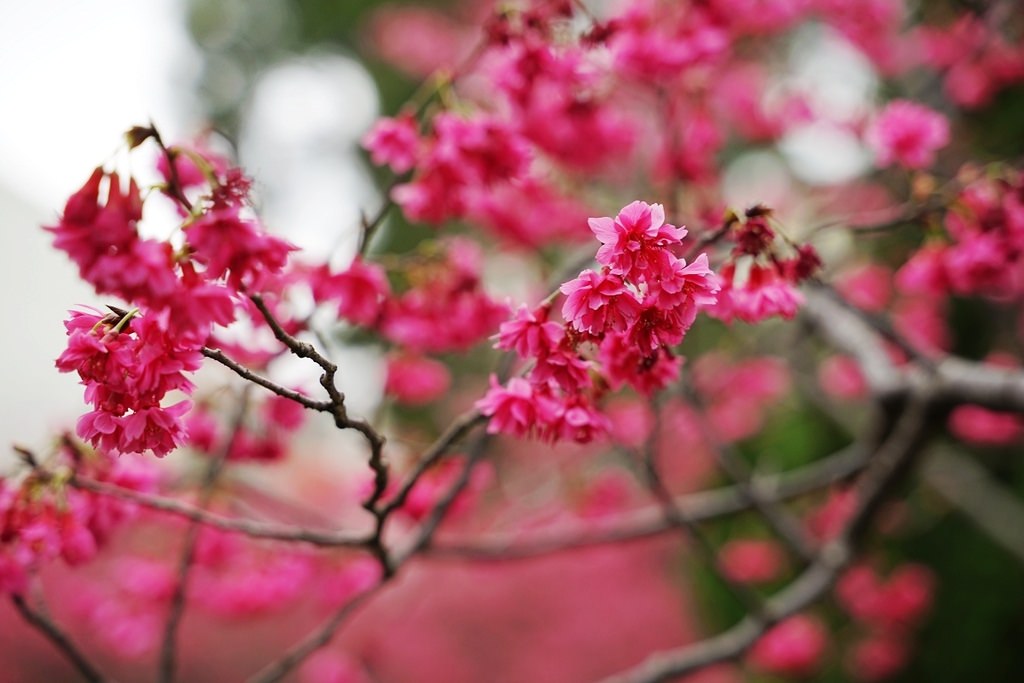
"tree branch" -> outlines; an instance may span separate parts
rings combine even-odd
[[[814,603],[830,589],[841,571],[852,559],[855,547],[859,544],[886,493],[919,449],[927,433],[928,403],[914,399],[903,410],[893,429],[875,454],[858,487],[858,507],[841,537],[825,546],[806,570],[795,580],[766,603],[763,619],[752,614],[721,634],[671,651],[654,655],[636,667],[605,679],[603,683],[658,683],[682,676],[715,663],[727,661],[740,657],[773,625]]]
[[[955,506],[976,526],[1019,562],[1024,564],[1024,506],[1017,496],[994,480],[976,460],[968,455],[960,455],[951,447],[934,448],[922,468],[922,476],[925,483],[947,501]]]
[[[31,608],[22,595],[12,594],[11,599],[14,606],[25,621],[51,642],[85,679],[91,683],[107,683],[108,679],[103,676],[74,644],[66,633],[51,619],[42,612]]]
[[[238,533],[251,538],[303,543],[325,547],[365,547],[369,542],[369,536],[365,534],[297,528],[291,525],[270,524],[253,520],[225,517],[174,499],[144,493],[97,481],[74,476],[68,483],[74,487],[100,495],[112,497],[155,510],[185,518],[206,526],[229,532]]]
[[[433,557],[473,561],[513,561],[596,546],[641,540],[666,533],[673,528],[656,507],[649,507],[618,516],[613,527],[596,527],[592,525],[575,524],[533,533],[525,539],[520,533],[496,533],[473,539],[454,539],[436,542],[425,551]],[[859,472],[867,462],[867,454],[858,446],[852,446],[816,462],[778,475],[756,476],[748,484],[765,499],[779,502],[814,492]],[[678,496],[674,500],[675,507],[692,522],[702,522],[750,510],[751,502],[735,485],[717,489]]]

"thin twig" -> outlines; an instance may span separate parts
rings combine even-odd
[[[485,417],[475,410],[470,410],[457,417],[448,427],[422,455],[399,490],[382,508],[383,514],[388,514],[404,505],[410,492],[425,472],[435,465],[444,455],[448,453],[453,445],[468,434],[472,429],[486,421]]]
[[[685,381],[683,387],[686,398],[697,415],[696,422],[703,438],[710,446],[720,468],[733,483],[740,492],[760,514],[768,525],[779,537],[783,542],[802,562],[807,563],[813,559],[815,551],[806,537],[800,524],[790,512],[776,502],[762,496],[750,483],[752,474],[738,453],[718,436],[706,414],[706,408],[699,394],[689,381]]]
[[[912,401],[901,413],[895,427],[874,456],[858,490],[859,504],[841,537],[825,546],[807,569],[795,580],[766,603],[763,618],[751,615],[719,635],[673,650],[655,654],[637,666],[604,679],[603,683],[660,683],[680,677],[716,663],[732,660],[742,656],[771,626],[813,604],[831,588],[839,574],[852,560],[856,548],[877,512],[879,504],[897,477],[904,471],[903,465],[917,453],[927,432],[927,402]]]
[[[654,406],[655,422],[644,443],[638,459],[643,470],[645,484],[659,505],[664,519],[670,526],[684,533],[684,537],[694,541],[715,577],[736,599],[751,614],[761,618],[764,608],[760,596],[745,585],[735,581],[720,568],[717,552],[713,545],[697,524],[680,510],[675,504],[674,498],[664,482],[658,466],[656,445],[661,427],[661,408],[660,401],[656,401]]]
[[[484,451],[484,444],[487,437],[483,434],[472,446],[458,477],[445,494],[434,506],[407,551],[394,559],[392,572],[383,574],[379,583],[352,599],[332,615],[319,627],[290,649],[281,657],[249,679],[248,683],[277,683],[299,666],[314,652],[328,644],[357,609],[366,602],[396,576],[397,572],[423,549],[429,545],[434,534],[453,504],[469,483],[473,467],[478,463]]]
[[[106,683],[109,679],[105,678],[88,660],[60,627],[42,611],[33,609],[21,594],[12,594],[11,599],[14,606],[25,621],[51,642],[85,679],[91,683]]]
[[[260,386],[278,395],[291,400],[309,409],[321,412],[332,412],[334,406],[328,401],[315,401],[301,393],[284,387],[260,375],[231,359],[219,350],[207,347],[203,347],[201,351],[203,355],[225,366],[244,379]]]
[[[432,556],[460,561],[513,561],[597,546],[636,541],[660,535],[674,528],[658,507],[648,507],[618,516],[611,527],[578,523],[532,533],[525,537],[520,533],[494,533],[471,539],[450,539],[434,543],[426,552]],[[856,444],[806,466],[776,475],[757,476],[750,481],[750,485],[762,498],[778,502],[815,492],[860,472],[867,461],[867,454]],[[718,489],[681,495],[674,498],[674,506],[691,522],[698,523],[739,513],[751,509],[750,499],[742,494],[736,486],[726,486]]]
[[[972,523],[1016,559],[1019,563],[1024,564],[1024,505],[1012,491],[995,480],[977,460],[969,454],[961,454],[951,447],[934,448],[922,468],[922,476],[924,483],[957,508]]]
[[[68,481],[70,486],[97,494],[111,497],[184,518],[218,530],[236,533],[257,539],[304,543],[324,547],[365,547],[369,542],[369,535],[335,531],[323,531],[222,516],[178,500],[149,494],[98,481],[75,476]]]

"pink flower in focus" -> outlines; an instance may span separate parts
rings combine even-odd
[[[635,294],[629,290],[620,276],[607,271],[600,273],[590,270],[585,270],[575,279],[560,286],[560,291],[568,296],[562,308],[562,316],[577,330],[598,336],[607,331],[622,332],[639,315],[641,308]]]
[[[727,264],[722,270],[723,287],[718,294],[717,304],[708,310],[709,315],[728,323],[736,318],[753,325],[775,315],[789,320],[794,317],[803,301],[803,295],[777,273],[775,268],[752,265],[747,281],[741,286],[737,287],[733,280],[733,264]]]
[[[97,168],[83,186],[68,199],[62,218],[57,225],[44,228],[54,234],[54,247],[65,252],[78,265],[82,278],[90,282],[89,276],[99,258],[112,253],[127,252],[138,238],[136,225],[142,216],[142,197],[133,178],[126,192],[122,189],[119,176],[115,173],[107,175],[102,168]],[[105,179],[107,194],[105,204],[99,198],[101,185]]]
[[[950,129],[948,120],[941,114],[914,102],[903,100],[894,100],[885,107],[871,124],[866,134],[868,144],[876,154],[876,162],[879,167],[886,167],[896,163],[909,169],[921,169],[930,166],[934,161],[937,150],[948,144],[950,140]]]
[[[749,652],[748,659],[752,666],[764,672],[788,676],[810,676],[818,670],[828,643],[825,628],[817,618],[805,615],[799,615],[789,618],[775,626],[757,641]]]
[[[599,359],[605,376],[613,390],[627,384],[639,392],[648,396],[667,386],[678,378],[683,361],[681,357],[673,355],[663,348],[647,351],[637,347],[625,334],[607,334],[599,347]]]
[[[720,283],[710,268],[707,253],[700,253],[692,263],[686,264],[685,260],[670,257],[664,269],[656,273],[651,273],[648,283],[658,305],[664,307],[682,307],[681,314],[687,328],[691,325],[698,311],[712,307],[716,304]]]
[[[421,405],[429,403],[445,393],[451,384],[451,374],[444,363],[426,357],[409,354],[393,355],[388,358],[384,393],[394,396],[398,402],[409,405]]]
[[[628,279],[653,271],[656,275],[665,270],[673,257],[666,247],[678,244],[687,233],[686,229],[665,224],[665,214],[663,206],[659,204],[651,205],[641,201],[634,201],[622,209],[616,218],[591,218],[588,222],[591,229],[602,244],[596,255],[597,262],[609,267],[612,272]]]
[[[138,410],[120,419],[122,430],[119,442],[114,450],[121,452],[143,452],[151,449],[159,458],[185,443],[186,436],[182,419],[191,407],[191,401],[181,401],[168,407],[155,406]]]
[[[610,424],[607,417],[580,395],[570,395],[561,403],[553,420],[545,436],[553,442],[562,439],[572,440],[578,443],[589,443],[595,439],[606,434],[609,430]]]
[[[533,368],[530,373],[530,380],[537,384],[550,383],[569,393],[576,393],[591,385],[590,371],[592,366],[574,350],[567,345],[563,344],[539,355]]]
[[[540,356],[555,347],[564,335],[564,329],[560,324],[547,320],[549,308],[545,306],[531,311],[523,304],[513,315],[511,319],[501,324],[495,348],[505,350],[513,350],[522,358],[531,358]]]

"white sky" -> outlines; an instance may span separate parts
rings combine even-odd
[[[38,206],[52,208],[84,181],[93,167],[111,156],[126,129],[151,118],[172,137],[188,132],[195,109],[191,86],[200,62],[188,38],[177,0],[44,0],[29,3],[6,0],[0,4],[0,112],[0,182]]]
[[[0,337],[0,464],[7,458],[12,441],[43,449],[50,435],[63,428],[73,428],[75,418],[84,411],[81,388],[73,377],[58,374],[52,363],[65,344],[62,323],[68,309],[77,304],[100,304],[89,288],[78,282],[73,264],[50,246],[50,237],[39,228],[57,217],[68,195],[83,183],[95,166],[110,159],[126,129],[151,118],[172,137],[193,128],[191,85],[200,61],[190,45],[176,0],[46,0],[36,2],[0,1],[0,170],[0,309],[5,331]]]

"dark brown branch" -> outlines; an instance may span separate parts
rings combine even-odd
[[[355,612],[387,584],[382,582],[351,598],[343,607],[338,610],[322,625],[293,647],[280,658],[270,664],[248,680],[248,683],[274,683],[281,680],[295,669],[314,652],[327,645]]]
[[[352,429],[360,433],[368,444],[370,450],[368,464],[374,476],[373,488],[369,496],[361,505],[374,516],[376,529],[368,546],[378,561],[386,577],[393,572],[393,567],[382,539],[387,515],[376,508],[387,488],[389,479],[388,468],[383,455],[385,437],[366,421],[349,417],[345,402],[345,396],[338,390],[335,379],[338,368],[336,364],[316,350],[312,344],[301,341],[284,330],[260,295],[254,294],[250,298],[278,340],[296,357],[310,359],[322,369],[320,383],[327,393],[329,400],[326,404],[302,405],[330,412],[338,429]]]
[[[382,508],[383,514],[388,514],[404,505],[410,492],[425,472],[435,465],[443,456],[449,452],[452,446],[469,433],[472,429],[486,421],[485,417],[475,410],[470,410],[456,418],[428,449],[421,456],[410,474],[397,493]]]
[[[333,407],[330,401],[315,401],[301,393],[286,388],[252,371],[228,357],[220,350],[204,347],[201,351],[203,355],[225,366],[242,378],[269,390],[278,395],[296,402],[308,409],[323,412],[331,412]]]
[[[390,182],[383,192],[383,204],[372,218],[367,218],[364,214],[361,218],[360,233],[360,239],[358,249],[359,256],[365,256],[369,249],[372,239],[383,222],[389,212],[395,205],[395,203],[391,196],[393,190],[399,183],[401,179],[397,178]]]
[[[104,683],[108,681],[88,660],[84,655],[74,644],[66,633],[51,619],[42,612],[30,607],[24,597],[17,594],[12,594],[11,599],[14,606],[24,620],[54,645],[85,679],[91,683]]]
[[[251,678],[248,683],[276,683],[288,675],[313,653],[330,642],[353,613],[386,585],[408,561],[430,544],[433,535],[457,498],[469,483],[472,470],[483,454],[486,436],[482,436],[473,444],[457,479],[445,494],[434,506],[408,550],[393,560],[393,571],[384,574],[377,585],[355,597],[335,613],[325,622],[282,656]]]

